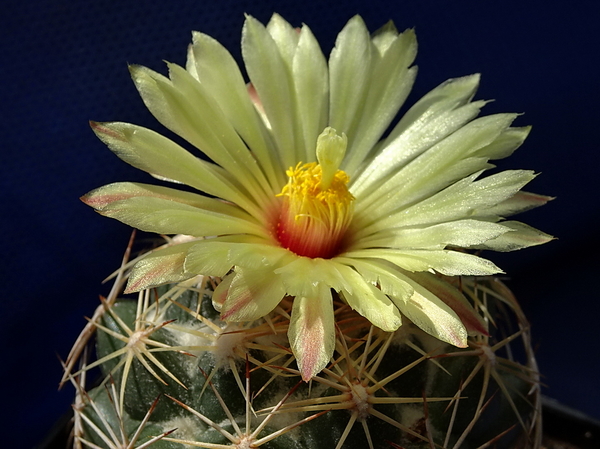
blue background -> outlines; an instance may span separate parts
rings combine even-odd
[[[548,387],[544,393],[600,419],[600,389],[598,385],[598,276],[599,114],[598,62],[600,38],[595,28],[600,17],[599,2],[434,0],[317,2],[207,0],[203,1],[5,1],[0,12],[1,52],[0,88],[1,200],[0,234],[3,238],[0,274],[4,285],[0,307],[2,360],[0,364],[3,408],[10,416],[2,419],[2,446],[28,448],[37,444],[59,416],[68,409],[74,390],[56,391],[61,372],[58,356],[64,357],[96,306],[98,294],[108,292],[100,282],[118,266],[131,231],[123,224],[100,217],[77,198],[95,187],[119,180],[149,181],[146,175],[118,160],[90,131],[87,120],[131,122],[162,130],[142,104],[128,74],[126,63],[139,63],[165,73],[163,60],[184,64],[191,30],[200,30],[220,40],[239,59],[239,39],[245,11],[266,22],[275,10],[294,25],[308,23],[328,55],[338,31],[353,14],[360,13],[372,31],[392,18],[400,30],[415,26],[419,42],[419,75],[408,105],[448,78],[481,72],[483,76],[477,99],[496,99],[483,112],[524,112],[517,125],[534,125],[527,143],[513,156],[501,164],[501,168],[528,168],[542,173],[527,189],[559,198],[545,207],[527,213],[519,218],[560,238],[550,244],[521,252],[488,256],[504,268],[533,325],[540,367]]]

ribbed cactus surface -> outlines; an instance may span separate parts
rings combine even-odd
[[[469,348],[461,349],[440,342],[406,320],[396,333],[382,332],[342,302],[336,301],[336,352],[328,367],[308,383],[302,381],[286,336],[292,300],[284,300],[268,317],[253,323],[224,323],[213,307],[211,297],[218,279],[204,277],[141,292],[137,300],[117,298],[122,279],[120,275],[111,294],[99,307],[67,361],[67,377],[79,388],[75,409],[74,446],[110,448],[180,448],[189,447],[222,448],[327,449],[340,448],[537,448],[540,439],[539,380],[531,347],[528,324],[512,294],[497,278],[462,278],[451,281],[465,294],[489,329],[489,335],[469,337]],[[74,362],[95,330],[97,361],[74,368]],[[85,378],[90,369],[99,365],[102,375],[102,383],[86,393]]]

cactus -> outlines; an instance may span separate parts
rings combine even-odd
[[[541,440],[539,381],[527,321],[512,294],[496,276],[502,270],[479,254],[480,250],[510,251],[548,242],[551,236],[505,217],[544,204],[551,198],[520,191],[535,175],[527,170],[507,170],[479,179],[492,160],[506,157],[523,143],[530,129],[510,126],[516,113],[476,118],[485,101],[472,101],[479,79],[477,75],[446,81],[424,97],[382,138],[409,91],[415,76],[416,39],[412,29],[400,34],[390,22],[371,36],[358,15],[342,29],[328,63],[307,26],[297,31],[276,14],[266,27],[249,16],[243,28],[242,50],[250,82],[248,86],[231,55],[212,38],[196,32],[186,68],[169,64],[170,79],[143,67],[131,66],[132,79],[153,115],[215,162],[199,159],[174,142],[147,129],[124,123],[91,123],[95,133],[118,157],[162,180],[186,184],[210,196],[160,186],[119,182],[93,190],[81,199],[102,214],[140,229],[172,237],[131,260],[133,236],[110,293],[86,325],[66,361],[63,382],[71,381],[77,390],[73,436],[74,447],[129,448],[417,448],[538,448]],[[90,390],[86,379],[93,368],[101,371],[101,383]],[[95,334],[96,361],[88,362],[89,343]]]
[[[109,297],[105,299],[88,325],[88,332],[95,327],[97,360],[68,375],[78,389],[75,411],[75,447],[228,448],[420,448],[539,447],[541,435],[540,382],[531,346],[529,326],[513,295],[497,277],[451,279],[472,303],[484,321],[490,324],[490,334],[469,337],[469,348],[458,348],[440,341],[406,321],[396,332],[381,331],[338,299],[335,304],[336,326],[336,351],[330,365],[308,383],[302,381],[286,336],[292,302],[286,298],[271,314],[256,322],[239,324],[222,322],[212,303],[212,294],[218,279],[201,276],[182,282],[141,291],[136,299],[118,297],[124,280],[125,265]],[[103,381],[89,392],[85,390],[85,373],[96,365],[101,367]],[[68,360],[72,363],[84,347],[82,339]]]

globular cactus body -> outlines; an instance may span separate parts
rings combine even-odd
[[[302,382],[286,338],[290,301],[284,301],[273,313],[260,322],[239,324],[222,322],[211,301],[213,279],[200,277],[182,284],[145,291],[138,300],[120,299],[105,302],[97,326],[97,355],[104,378],[103,384],[84,394],[82,389],[76,411],[76,442],[85,447],[219,448],[223,447],[279,449],[300,448],[484,448],[536,447],[539,442],[539,381],[530,344],[528,326],[514,298],[498,279],[461,278],[460,287],[490,327],[489,336],[470,336],[468,348],[460,349],[438,341],[406,320],[399,330],[391,334],[377,329],[341,302],[336,303],[336,353],[329,366],[309,383]]]

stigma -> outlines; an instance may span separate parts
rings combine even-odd
[[[275,225],[275,234],[280,245],[300,256],[315,258],[331,258],[342,252],[346,242],[346,232],[352,219],[354,198],[348,189],[349,176],[338,168],[345,154],[347,142],[346,135],[337,135],[334,129],[327,127],[317,140],[316,154],[318,162],[306,163],[299,162],[295,167],[291,167],[286,171],[288,182],[277,196],[282,197],[281,209]]]

